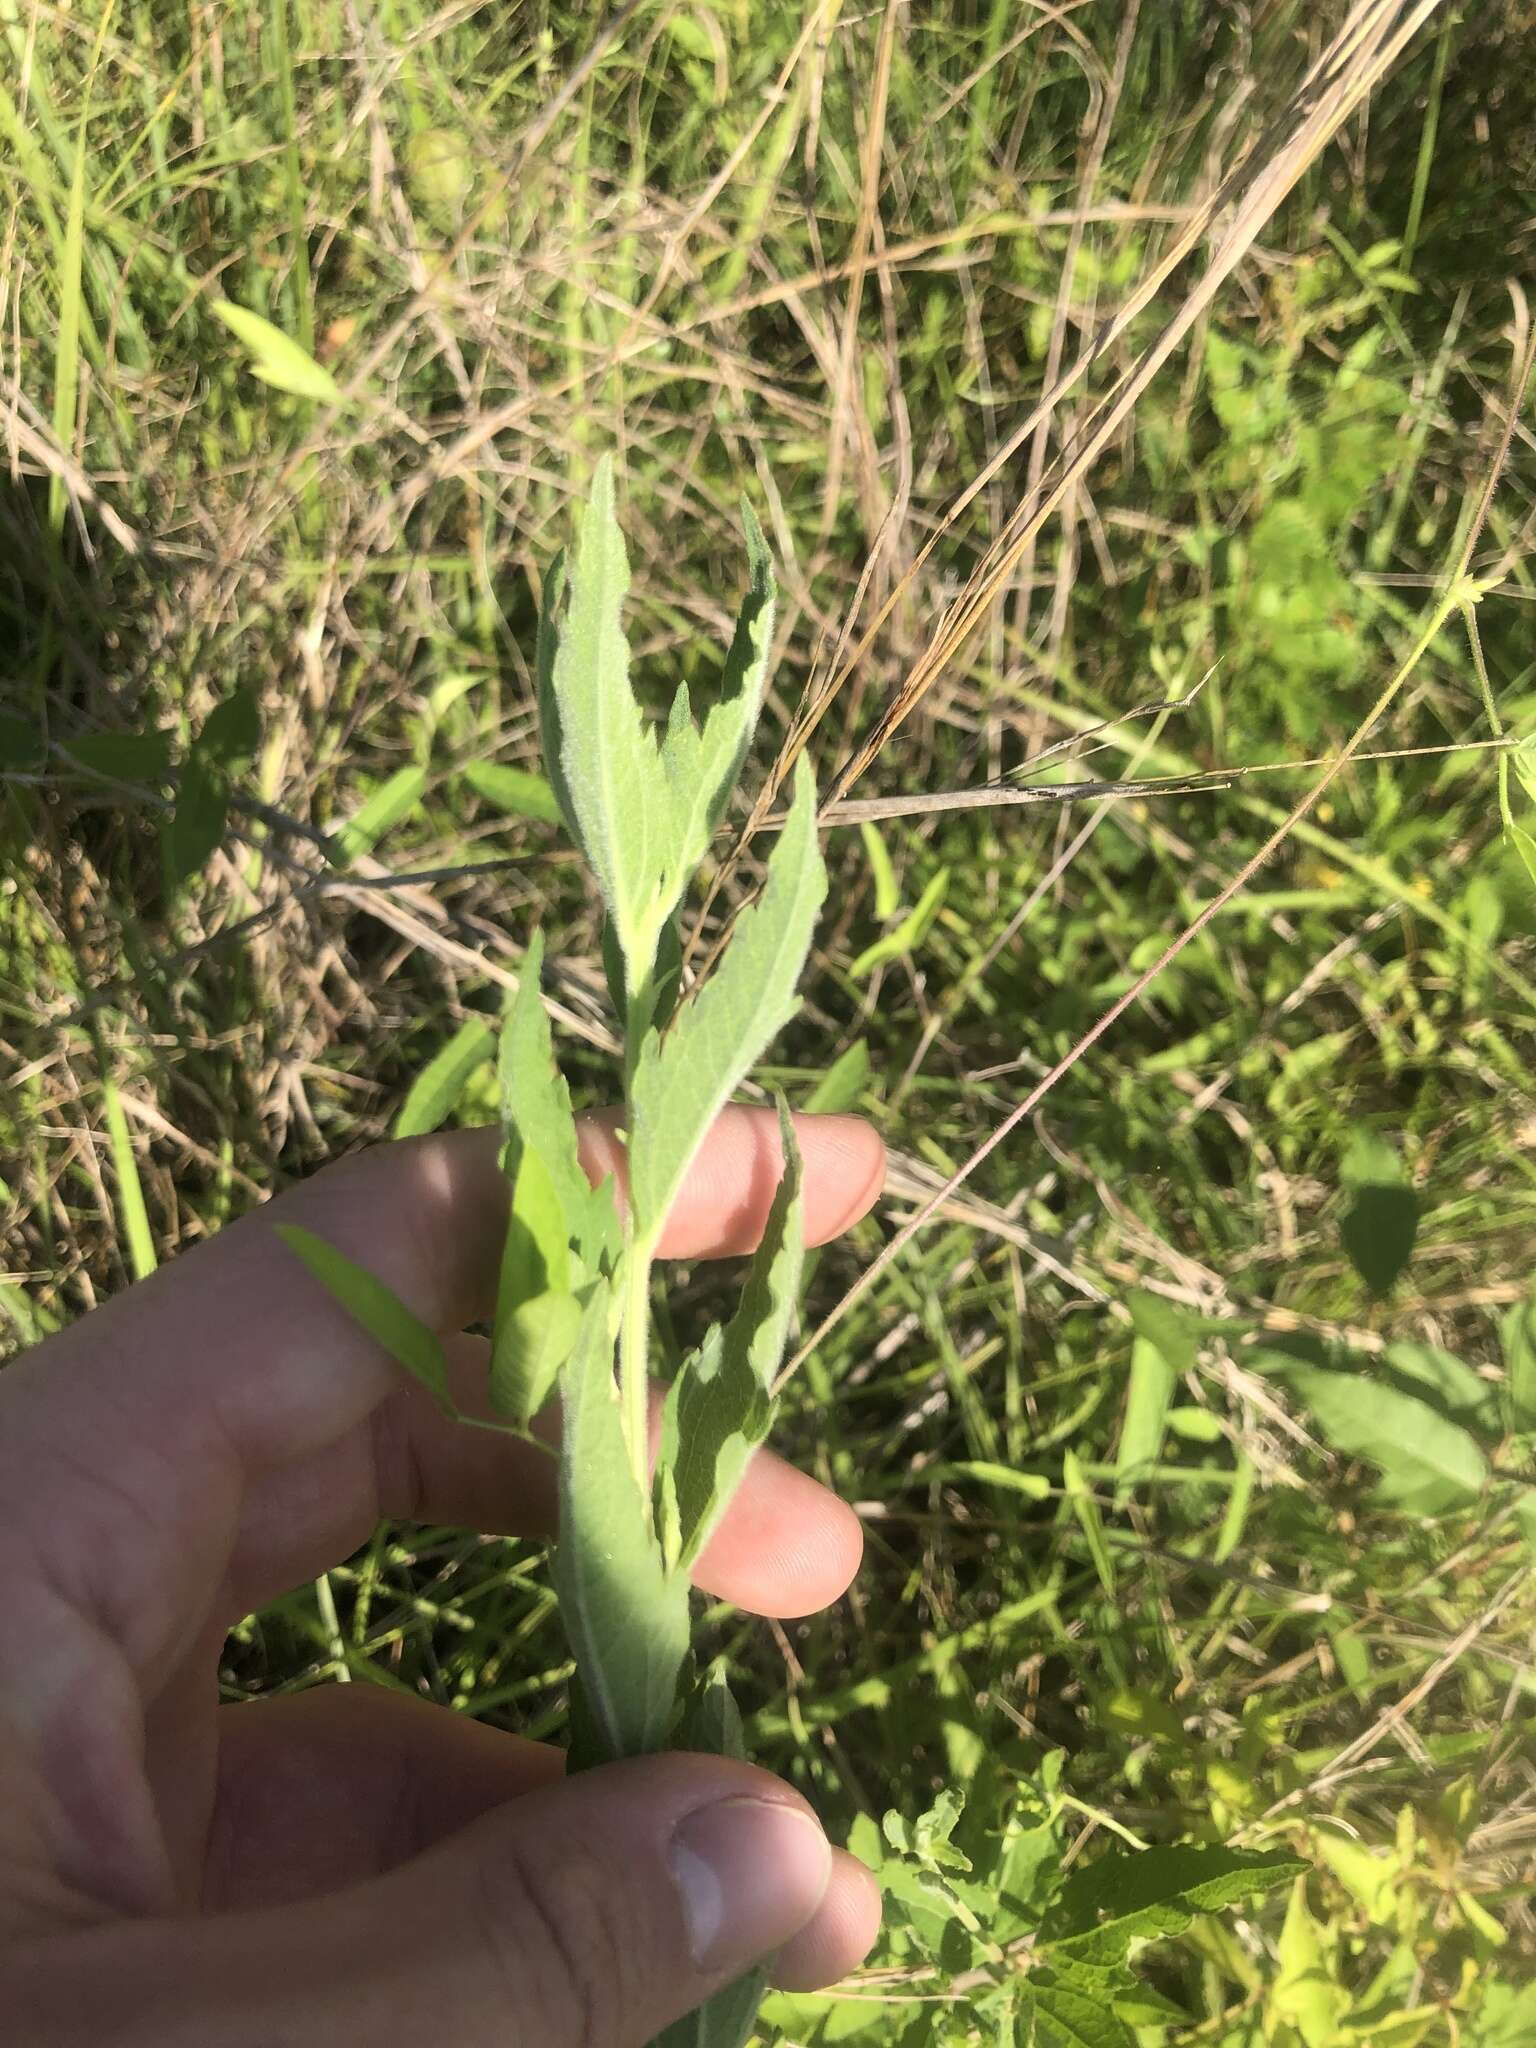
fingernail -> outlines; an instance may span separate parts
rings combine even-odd
[[[730,1975],[771,1953],[809,1922],[825,1894],[831,1871],[831,1850],[817,1822],[798,1808],[775,1802],[738,1796],[695,1810],[680,1823],[672,1838],[668,1859],[686,1924],[693,1960],[703,1974]]]

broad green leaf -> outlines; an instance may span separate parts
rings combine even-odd
[[[69,758],[96,774],[119,781],[158,783],[167,775],[171,763],[171,737],[170,732],[155,730],[139,733],[86,734],[75,736],[64,743],[64,751]]]
[[[1320,1931],[1307,1906],[1305,1879],[1298,1875],[1277,1947],[1280,1968],[1269,1991],[1267,2006],[1276,2021],[1289,2024],[1306,2048],[1334,2048],[1338,2039],[1337,2028],[1348,2007],[1348,1997],[1331,1971]]]
[[[398,769],[376,787],[355,813],[333,836],[344,860],[351,861],[368,852],[384,834],[403,821],[419,804],[426,788],[427,774],[424,768],[414,766]]]
[[[393,1135],[398,1138],[427,1134],[440,1128],[461,1098],[471,1077],[495,1052],[495,1033],[483,1016],[471,1015],[414,1080],[395,1122]]]
[[[555,629],[551,692],[558,733],[558,755],[546,750],[546,763],[557,758],[579,843],[598,880],[624,956],[631,989],[647,969],[661,919],[655,914],[660,860],[671,809],[671,792],[629,680],[629,655],[620,615],[630,576],[623,540],[615,515],[612,464],[605,456],[595,471],[567,576],[567,599]]]
[[[508,997],[502,1026],[498,1064],[501,1113],[505,1131],[536,1152],[550,1174],[569,1224],[585,1212],[591,1196],[590,1184],[580,1162],[576,1126],[566,1081],[556,1065],[548,1016],[539,992],[544,953],[543,932],[535,931],[528,943],[516,991]]]
[[[254,691],[244,685],[238,686],[209,713],[196,742],[198,751],[232,772],[249,763],[258,751],[261,733],[259,709]]]
[[[1366,1373],[1343,1373],[1299,1365],[1287,1374],[1288,1382],[1312,1413],[1323,1435],[1337,1451],[1371,1460],[1384,1473],[1376,1497],[1411,1512],[1434,1514],[1476,1499],[1488,1479],[1485,1457],[1468,1433],[1423,1402]]]
[[[1492,1431],[1497,1427],[1497,1391],[1462,1360],[1436,1346],[1401,1339],[1386,1346],[1382,1361],[1407,1392],[1420,1391],[1442,1414]]]
[[[682,1565],[691,1566],[718,1525],[755,1452],[768,1433],[773,1414],[772,1385],[782,1358],[798,1291],[803,1256],[802,1171],[790,1121],[781,1104],[780,1121],[785,1167],[736,1312],[723,1334],[717,1325],[679,1373],[671,1399],[667,1435],[680,1521]]]
[[[661,1749],[671,1728],[678,1679],[689,1647],[688,1584],[683,1573],[666,1574],[646,1500],[636,1483],[623,1433],[614,1376],[609,1287],[601,1282],[592,1289],[577,1343],[561,1379],[564,1412],[560,1490],[560,1534],[553,1572],[564,1626],[581,1674],[584,1707],[605,1755],[612,1761]]]
[[[811,1114],[838,1114],[852,1110],[862,1096],[868,1083],[870,1063],[867,1039],[859,1038],[848,1047],[811,1091],[802,1105],[805,1112]]]
[[[1101,1999],[1052,1980],[1047,1975],[1030,1978],[1026,1987],[1026,2007],[1033,2020],[1031,2038],[1038,2048],[1135,2048],[1135,2037],[1125,2023]]]
[[[1125,1498],[1160,1456],[1172,1394],[1176,1383],[1175,1370],[1159,1346],[1142,1335],[1133,1340],[1126,1408],[1116,1455],[1117,1498]]]
[[[274,1225],[280,1238],[374,1341],[432,1393],[441,1408],[450,1415],[456,1412],[448,1388],[446,1359],[439,1338],[376,1276],[315,1235],[297,1225]]]
[[[211,310],[249,351],[251,373],[268,385],[292,395],[332,404],[342,402],[342,394],[333,377],[301,345],[259,314],[222,298],[211,302]]]
[[[229,792],[223,773],[195,750],[180,769],[173,811],[164,831],[163,839],[168,876],[173,890],[201,870],[222,841],[227,817]]]
[[[549,1290],[521,1300],[497,1318],[489,1367],[489,1393],[492,1407],[525,1429],[552,1397],[560,1371],[573,1352],[582,1326],[582,1306],[575,1294]]]
[[[1417,1231],[1418,1202],[1395,1152],[1378,1134],[1361,1129],[1352,1140],[1342,1162],[1341,1177],[1351,1199],[1339,1226],[1347,1254],[1373,1294],[1386,1295],[1410,1259]]]
[[[47,756],[47,744],[40,726],[35,721],[0,712],[0,771],[35,772],[43,767]]]
[[[1043,1931],[1054,1959],[1058,1947],[1100,1967],[1125,1954],[1130,1942],[1182,1933],[1196,1915],[1216,1912],[1291,1881],[1306,1866],[1292,1855],[1216,1846],[1163,1846],[1140,1852],[1114,1850],[1070,1873]]]
[[[1125,1300],[1136,1332],[1155,1346],[1175,1373],[1189,1372],[1196,1365],[1199,1337],[1189,1316],[1175,1304],[1158,1295],[1142,1289],[1131,1289]]]
[[[1501,1323],[1500,1330],[1506,1377],[1506,1397],[1511,1419],[1517,1429],[1536,1430],[1536,1288],[1508,1309]]]
[[[882,924],[895,915],[901,898],[891,858],[883,837],[874,821],[865,821],[859,828],[870,866],[875,888],[874,914]]]
[[[860,979],[882,963],[912,955],[921,944],[937,917],[946,896],[950,871],[942,867],[929,882],[917,904],[893,930],[874,942],[855,959],[848,969],[851,978]]]
[[[560,809],[551,784],[545,776],[512,766],[489,762],[473,762],[463,770],[464,779],[485,801],[504,813],[517,814],[553,824],[562,822]]]
[[[694,998],[681,1007],[664,1037],[648,1036],[639,1056],[631,1090],[630,1193],[635,1233],[643,1241],[654,1241],[707,1131],[739,1082],[797,1008],[796,988],[825,889],[825,873],[817,839],[814,785],[802,758],[790,814],[771,856],[763,896],[742,914],[717,969]]]

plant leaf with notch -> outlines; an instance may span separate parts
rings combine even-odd
[[[504,1012],[498,1060],[501,1117],[505,1132],[538,1154],[551,1179],[566,1219],[568,1237],[581,1244],[584,1236],[578,1225],[593,1215],[593,1192],[580,1162],[576,1127],[567,1083],[556,1065],[548,1016],[539,992],[544,950],[542,933],[535,931],[526,950],[517,989],[509,996]]]
[[[495,1052],[495,1033],[484,1017],[472,1014],[417,1076],[396,1119],[393,1134],[396,1138],[424,1135],[440,1128],[460,1100],[471,1077]]]
[[[578,842],[596,876],[618,936],[632,989],[648,966],[659,920],[655,914],[660,860],[659,834],[670,811],[671,797],[655,744],[629,682],[629,653],[620,613],[629,584],[627,556],[615,513],[612,460],[604,456],[594,474],[567,576],[563,614],[550,622],[555,635],[549,693],[558,736],[559,770]]]
[[[1284,1852],[1259,1852],[1226,1847],[1164,1846],[1140,1852],[1115,1850],[1074,1871],[1067,1879],[1042,1931],[1051,1952],[1104,1969],[1123,1959],[1132,1941],[1181,1934],[1198,1914],[1213,1913],[1291,1881],[1307,1866]]]
[[[641,1051],[631,1088],[630,1195],[635,1233],[653,1239],[670,1209],[699,1146],[718,1113],[758,1056],[799,1007],[796,990],[827,881],[817,839],[814,785],[802,757],[791,812],[771,856],[762,898],[743,912],[718,967],[695,997],[681,1007],[665,1037],[648,1036]]]
[[[665,1743],[672,1722],[676,1687],[689,1647],[687,1578],[665,1572],[647,1501],[636,1483],[623,1431],[614,1379],[609,1287],[601,1281],[591,1289],[576,1346],[561,1378],[564,1410],[560,1488],[560,1535],[555,1554],[554,1576],[563,1623],[580,1671],[584,1708],[605,1755],[612,1760],[655,1752]]]
[[[295,1224],[274,1225],[279,1237],[370,1337],[431,1393],[446,1414],[456,1413],[448,1388],[446,1358],[439,1338],[381,1280],[319,1237]]]
[[[780,1125],[784,1170],[735,1315],[723,1332],[714,1327],[674,1382],[667,1436],[680,1519],[682,1565],[688,1566],[697,1558],[724,1514],[755,1451],[769,1432],[774,1410],[771,1388],[783,1355],[798,1292],[803,1256],[802,1167],[790,1120],[780,1104]]]

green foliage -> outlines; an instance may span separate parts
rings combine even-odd
[[[1396,1155],[1388,1144],[1374,1133],[1360,1130],[1352,1138],[1342,1164],[1342,1177],[1351,1199],[1339,1225],[1347,1253],[1373,1294],[1386,1294],[1411,1258],[1417,1227],[1417,1201]]]
[[[593,1749],[574,1753],[572,1762],[597,1763],[644,1754],[662,1748],[675,1719],[677,1685],[688,1647],[688,1592],[686,1579],[663,1564],[646,1498],[635,1481],[611,1370],[612,1343],[607,1286],[599,1282],[587,1303],[577,1343],[561,1378],[563,1401],[559,1539],[554,1574],[563,1623],[577,1661],[584,1709],[597,1739]]]
[[[1123,8],[850,10],[796,55],[806,11],[709,4],[637,14],[566,93],[593,33],[581,10],[390,10],[370,75],[368,148],[320,52],[348,39],[326,4],[292,14],[292,62],[257,34],[89,1],[0,33],[0,190],[16,232],[8,322],[19,434],[0,499],[0,812],[7,890],[0,922],[0,1229],[0,1334],[23,1343],[330,1157],[384,1136],[424,1057],[456,1035],[482,948],[505,972],[535,928],[560,964],[560,1061],[578,1109],[614,1101],[593,897],[533,729],[538,668],[556,649],[562,573],[543,575],[539,661],[524,573],[570,525],[569,469],[622,446],[635,680],[658,756],[679,681],[704,716],[741,577],[733,504],[749,491],[786,570],[762,759],[846,650],[858,660],[811,743],[823,775],[862,742],[1028,488],[1029,437],[972,492],[1040,400],[1057,334],[1069,366],[1242,149],[1260,148],[1316,45],[1316,8],[1141,7],[1114,95]],[[774,1442],[859,1505],[867,1546],[854,1597],[776,1638],[715,1602],[694,1623],[743,1706],[756,1759],[789,1777],[860,1854],[885,1846],[867,1815],[968,1789],[952,1841],[983,1870],[989,1829],[1010,1833],[1015,1875],[977,1914],[1000,1944],[1037,1928],[1056,1869],[1093,1862],[1119,1827],[1157,1844],[1283,1846],[1308,1856],[1313,1952],[1280,1982],[1284,1892],[1156,1944],[1140,1969],[1140,2048],[1299,2048],[1284,2007],[1310,1986],[1354,2048],[1512,2048],[1533,2032],[1518,1890],[1522,1772],[1531,1744],[1536,1367],[1524,1315],[1536,1227],[1531,743],[1529,399],[1478,556],[1486,695],[1461,621],[1438,637],[1391,716],[1264,869],[877,1277],[784,1391]],[[1144,778],[1137,800],[934,813],[881,824],[888,893],[856,832],[823,821],[830,885],[802,1017],[760,1072],[796,1105],[872,1111],[893,1155],[884,1214],[808,1259],[807,1326],[1283,819],[1395,666],[1482,478],[1509,363],[1509,252],[1529,230],[1536,86],[1514,0],[1439,10],[1259,239],[854,795],[938,797],[1001,779]],[[558,1742],[569,1728],[565,1649],[542,1558],[522,1543],[392,1530],[329,1575],[353,1656],[450,1710]],[[765,2048],[835,2036],[888,2048],[995,2048],[1004,2025],[892,1903],[871,1972],[762,2031]],[[1489,1481],[1432,1516],[1377,1498],[1375,1457],[1339,1447],[1268,1349],[1313,1336],[1308,1364],[1413,1398],[1473,1441]],[[186,758],[235,677],[261,715],[260,772],[228,765],[218,853],[167,890],[163,842]],[[1418,1203],[1412,1261],[1374,1297],[1342,1246],[1339,1162],[1358,1128],[1390,1135]],[[251,352],[207,312],[211,277],[345,382],[376,354],[359,406],[339,423],[251,374]],[[219,1668],[232,1696],[306,1684],[331,1648],[304,1588],[237,1628]],[[1139,1292],[1156,1292],[1187,1324],[1157,1460],[1119,1472]],[[333,875],[337,833],[404,766],[427,780],[371,851],[388,868],[475,871],[403,890]],[[1048,423],[1047,470],[1203,267],[1203,243]],[[731,1312],[730,1273],[688,1265],[656,1316],[649,1363],[665,1377]],[[847,970],[944,868],[948,893],[913,967],[854,982]],[[693,933],[690,905],[662,926],[700,968],[773,844],[763,832]],[[102,777],[69,753],[73,739],[149,738],[150,780]],[[616,1284],[623,1233],[611,1195],[593,1204],[586,1266]],[[1058,1750],[1065,1816],[1047,1829],[1022,1801]],[[495,1120],[498,1094],[477,1067],[448,1120]],[[1386,1738],[1338,1777],[1334,1759],[1409,1699]],[[1083,129],[1110,131],[1090,192]],[[858,186],[877,161],[877,247]],[[563,1089],[547,1050],[526,1095]]]
[[[342,394],[333,377],[303,346],[261,315],[225,299],[212,300],[210,309],[244,347],[252,374],[275,389],[294,396],[330,404],[341,404]]]
[[[276,1232],[312,1274],[381,1348],[431,1393],[445,1413],[455,1412],[448,1385],[446,1357],[438,1337],[372,1273],[302,1226],[278,1224]]]
[[[472,1075],[495,1054],[495,1035],[484,1017],[470,1016],[416,1076],[394,1124],[395,1137],[423,1135],[438,1129],[455,1109]]]

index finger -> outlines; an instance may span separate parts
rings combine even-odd
[[[206,1458],[256,1471],[316,1451],[362,1420],[399,1381],[394,1364],[296,1260],[272,1226],[297,1221],[379,1276],[421,1320],[443,1333],[488,1316],[492,1306],[508,1200],[496,1130],[483,1129],[383,1144],[326,1169],[119,1296],[5,1374],[11,1421],[40,1399],[68,1426],[77,1450],[81,1431],[107,1429],[118,1456],[140,1444],[161,1464]],[[671,1257],[745,1253],[761,1233],[782,1167],[774,1112],[731,1106],[712,1127],[669,1222],[660,1249]],[[820,1243],[845,1228],[872,1205],[883,1179],[884,1149],[872,1129],[857,1118],[800,1116],[794,1122],[805,1165],[806,1242]],[[624,1167],[612,1116],[582,1120],[582,1162],[595,1180]]]

